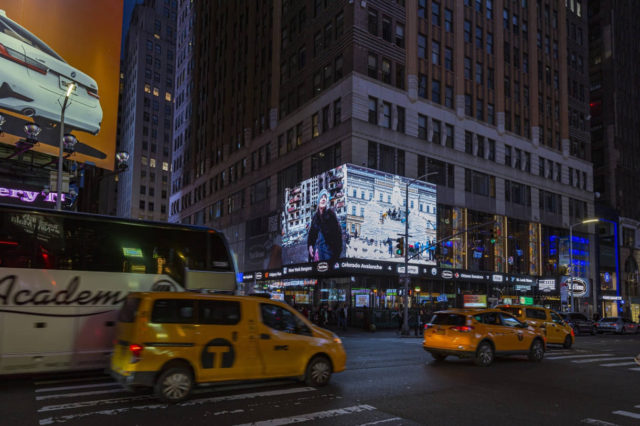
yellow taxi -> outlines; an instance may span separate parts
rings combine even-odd
[[[564,348],[569,349],[573,344],[575,339],[575,335],[572,327],[566,323],[560,315],[551,309],[540,306],[522,305],[508,305],[498,305],[496,308],[510,313],[520,320],[529,324],[535,327],[541,327],[546,334],[548,344],[561,344]]]
[[[425,325],[423,336],[423,349],[430,353],[436,361],[443,361],[449,354],[461,358],[472,358],[478,366],[489,366],[493,361],[496,355],[527,355],[530,361],[540,362],[543,358],[546,348],[545,336],[540,330],[530,326],[504,311],[496,309],[452,309],[436,312],[429,323]]]
[[[303,380],[310,386],[322,386],[328,383],[332,373],[345,370],[346,355],[340,339],[334,333],[316,326],[286,304],[261,297],[204,294],[187,292],[141,292],[129,294],[120,311],[117,324],[115,348],[111,358],[110,370],[112,376],[129,388],[153,387],[158,398],[170,402],[177,402],[187,397],[193,386],[201,383],[293,377]]]

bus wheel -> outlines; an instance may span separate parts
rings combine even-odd
[[[190,370],[184,367],[171,367],[164,370],[158,379],[155,386],[155,393],[161,400],[174,403],[184,400],[189,394],[193,385],[193,377]]]

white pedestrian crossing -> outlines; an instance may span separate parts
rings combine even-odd
[[[637,364],[633,361],[629,361],[631,362],[612,363],[610,363],[600,364],[601,367],[614,367],[631,365],[635,365]]]
[[[613,354],[583,354],[581,355],[568,355],[545,357],[545,359],[550,360],[572,359],[581,358],[602,357],[610,357],[615,355]]]
[[[614,361],[618,360],[629,359],[628,355],[623,357],[615,357],[605,358],[585,359],[576,360],[570,361],[573,363],[590,363],[606,361]]]

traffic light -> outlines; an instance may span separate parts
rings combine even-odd
[[[496,242],[496,233],[494,229],[491,229],[490,234],[490,242],[491,244],[495,244]]]
[[[404,244],[404,237],[399,237],[401,238],[397,238],[396,243],[396,249],[395,251],[396,255],[404,255],[404,249],[405,251]]]

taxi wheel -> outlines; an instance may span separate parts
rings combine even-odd
[[[565,349],[567,349],[571,348],[572,344],[572,340],[570,335],[567,335],[565,338],[563,345],[564,350]]]
[[[530,361],[538,362],[543,359],[545,350],[542,340],[536,338],[533,342],[530,349],[528,357]]]
[[[439,353],[433,352],[435,353],[431,353],[431,354],[435,361],[439,362],[444,361],[447,357],[447,355],[445,354]]]
[[[476,351],[475,364],[482,367],[486,367],[490,365],[493,361],[494,357],[494,352],[493,348],[490,343],[486,342],[481,342]]]
[[[307,385],[317,387],[326,385],[329,381],[332,373],[332,367],[330,362],[325,356],[317,356],[310,361],[306,369],[305,382]]]
[[[193,385],[193,378],[190,370],[184,367],[171,367],[164,370],[156,382],[155,392],[158,397],[164,401],[169,402],[178,402],[184,400],[189,394]]]

